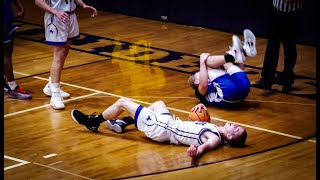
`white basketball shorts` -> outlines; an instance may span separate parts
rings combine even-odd
[[[50,45],[54,45],[61,46],[66,45],[67,40],[71,40],[79,37],[79,28],[76,14],[74,12],[69,14],[70,18],[70,22],[66,24],[61,21],[58,17],[50,13],[46,12],[44,16],[45,34],[46,43]]]
[[[168,125],[167,125],[169,120],[172,120],[172,116],[168,114],[160,114],[156,113],[149,109],[142,106],[139,106],[139,107],[136,112],[135,117],[135,124],[137,128],[141,131],[145,133],[146,136],[158,142],[168,142],[170,141],[170,137],[167,130],[168,129]]]

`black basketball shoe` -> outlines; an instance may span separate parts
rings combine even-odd
[[[93,132],[95,132],[98,130],[101,121],[97,118],[99,116],[94,113],[91,115],[86,115],[81,112],[78,110],[72,110],[71,113],[72,119],[79,124],[86,126],[86,128]]]
[[[108,120],[104,123],[106,123],[106,127],[109,129],[118,133],[123,133],[127,125],[128,124],[124,121],[120,119],[115,119],[117,120]]]

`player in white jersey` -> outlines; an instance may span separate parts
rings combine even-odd
[[[51,97],[50,105],[55,109],[64,109],[63,98],[69,97],[70,94],[61,90],[60,86],[60,82],[61,72],[65,61],[69,51],[71,40],[79,37],[79,29],[77,17],[75,12],[76,4],[85,9],[89,11],[92,17],[96,16],[97,12],[95,8],[91,6],[86,5],[82,0],[35,0],[35,4],[45,11],[44,19],[45,33],[46,44],[53,46],[53,59],[51,67],[49,80],[48,84],[44,87],[43,92],[47,95]]]
[[[86,126],[90,130],[94,132],[97,131],[101,123],[105,122],[107,128],[116,132],[120,133],[124,132],[126,125],[134,124],[137,129],[145,133],[146,136],[155,141],[160,142],[169,142],[173,144],[181,144],[189,146],[187,152],[190,157],[194,157],[202,155],[206,151],[216,148],[223,142],[226,142],[232,146],[242,147],[246,141],[247,135],[246,130],[235,123],[227,123],[223,126],[217,126],[211,123],[194,121],[183,121],[177,118],[173,118],[163,101],[156,101],[148,107],[145,107],[134,102],[127,98],[121,98],[110,106],[102,113],[98,115],[94,113],[91,115],[87,115],[78,110],[72,110],[71,115],[73,120],[79,124]],[[207,109],[203,104],[199,104],[192,108],[192,111],[200,111],[202,108]],[[130,116],[119,119],[119,117],[124,111],[128,112]]]

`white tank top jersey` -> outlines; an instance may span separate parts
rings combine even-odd
[[[140,131],[144,132],[146,136],[156,141],[160,142],[164,142],[168,141],[173,144],[195,145],[198,146],[205,143],[201,141],[200,137],[205,131],[210,131],[217,135],[221,142],[221,136],[218,130],[216,125],[204,122],[190,121],[183,121],[179,119],[174,119],[171,115],[167,113],[163,114],[158,114],[147,108],[140,106],[137,111],[135,115],[135,122],[136,126]]]
[[[206,142],[202,142],[200,138],[203,133],[207,131],[210,131],[217,135],[221,142],[221,137],[216,125],[204,122],[192,121],[183,121],[179,119],[173,119],[168,122],[168,129],[170,132],[170,143],[177,144],[194,145],[198,146]]]
[[[67,12],[71,12],[75,10],[76,9],[76,5],[74,0],[46,0],[46,3],[51,7],[55,9]]]

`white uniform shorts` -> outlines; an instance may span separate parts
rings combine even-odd
[[[50,45],[54,45],[61,46],[66,45],[67,40],[71,40],[79,37],[79,28],[76,14],[73,12],[69,14],[70,18],[70,22],[66,24],[61,21],[58,17],[50,13],[46,12],[44,16],[45,34],[46,43]]]
[[[145,135],[155,141],[160,142],[169,142],[170,140],[170,135],[168,130],[167,132],[168,126],[168,121],[172,120],[172,116],[168,113],[161,114],[153,112],[153,111],[140,105],[136,111],[134,121],[135,119],[135,125],[137,129],[145,133]]]

